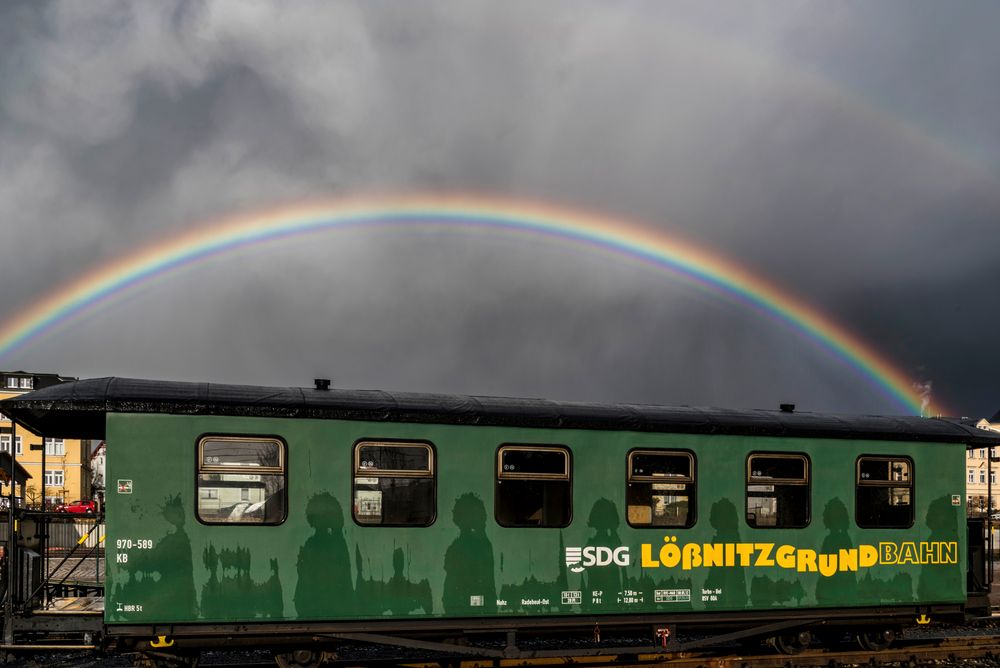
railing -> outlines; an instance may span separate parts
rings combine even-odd
[[[55,599],[80,596],[99,596],[103,594],[104,574],[104,529],[103,518],[95,515],[70,515],[58,513],[24,512],[18,521],[18,542],[21,556],[17,570],[17,599],[20,604],[32,608],[40,605],[45,608]],[[6,547],[9,535],[8,522],[0,522],[0,541]]]

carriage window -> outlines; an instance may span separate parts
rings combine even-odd
[[[636,527],[691,527],[694,523],[695,512],[694,467],[694,457],[690,452],[661,450],[637,450],[629,453],[626,491],[627,519],[630,525]]]
[[[505,445],[498,449],[495,495],[495,515],[497,523],[506,527],[566,527],[571,521],[571,491],[569,450],[561,447],[539,446]]]
[[[430,444],[372,441],[361,441],[354,446],[354,474],[353,511],[355,522],[364,525],[399,526],[430,526],[436,517],[436,498],[434,480],[434,453]]]
[[[901,457],[861,457],[857,460],[856,521],[858,526],[864,528],[908,528],[913,525],[914,513],[912,494],[913,486],[913,468],[912,459]]]
[[[275,439],[213,436],[204,438],[198,444],[197,518],[206,523],[241,524],[281,524],[286,516],[286,485],[285,444]]]
[[[810,517],[809,460],[804,454],[755,454],[748,457],[747,464],[747,523],[753,528],[800,528],[808,525]]]

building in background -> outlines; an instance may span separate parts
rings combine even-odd
[[[18,494],[26,506],[40,508],[43,496],[43,484],[46,507],[51,508],[61,503],[81,499],[90,499],[92,494],[91,453],[91,441],[77,439],[43,438],[20,426],[15,426],[7,416],[0,415],[0,452],[12,453],[15,460],[30,476],[24,487],[23,494]],[[63,377],[56,374],[42,374],[19,371],[0,371],[0,399],[12,397],[45,387],[75,379]],[[3,482],[0,486],[0,491],[6,498],[10,495],[9,483]]]
[[[1000,453],[996,448],[992,449],[993,467],[990,466],[990,449],[982,448],[967,451],[966,458],[966,479],[967,513],[971,516],[985,515],[987,511],[995,514],[1000,506],[1000,490],[997,486],[997,476],[1000,466],[995,459]],[[975,423],[978,428],[1000,431],[1000,411],[989,420],[983,419]],[[992,491],[992,504],[989,502]]]
[[[99,506],[103,507],[106,490],[105,476],[106,466],[106,444],[104,440],[97,442],[90,455],[91,463],[91,479],[92,499],[98,502]]]

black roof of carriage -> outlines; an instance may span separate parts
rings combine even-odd
[[[146,413],[332,419],[450,424],[714,434],[788,436],[964,443],[969,447],[1000,446],[1000,433],[976,428],[970,420],[905,416],[839,415],[771,410],[732,410],[708,408],[562,402],[546,400],[392,392],[384,391],[270,387],[148,380],[109,377],[62,383],[0,402],[0,410],[33,431],[52,437],[104,438],[106,413]]]

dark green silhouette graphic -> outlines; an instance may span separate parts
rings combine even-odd
[[[828,533],[823,541],[820,553],[827,555],[838,555],[838,572],[828,577],[820,576],[817,582],[815,594],[819,605],[852,604],[857,603],[858,587],[857,573],[853,571],[841,571],[839,560],[840,550],[851,550],[854,546],[847,531],[850,525],[850,518],[845,504],[837,497],[827,503],[824,509],[822,519]]]
[[[756,576],[752,578],[750,587],[751,591],[750,597],[751,603],[755,608],[770,607],[782,607],[785,603],[793,601],[799,606],[806,595],[801,583],[797,580],[772,579],[766,576]]]
[[[875,578],[868,571],[859,581],[858,586],[866,601],[881,603],[907,602],[913,600],[913,586],[911,574],[899,572],[887,580]]]
[[[207,619],[231,619],[234,610],[239,610],[242,617],[255,618],[279,618],[283,616],[283,601],[281,584],[278,574],[278,563],[276,559],[270,559],[271,576],[261,583],[254,582],[250,575],[252,557],[249,549],[241,548],[216,550],[215,545],[209,545],[203,552],[203,561],[210,574],[209,579],[202,588],[201,605],[202,615]]]
[[[444,610],[447,614],[495,613],[497,608],[493,548],[485,533],[486,513],[485,506],[479,497],[472,493],[465,493],[457,499],[453,508],[452,520],[459,529],[459,535],[446,550],[444,563],[445,575],[442,599]]]
[[[161,516],[175,528],[159,540],[148,550],[135,550],[129,553],[129,560],[124,566],[129,574],[128,579],[116,588],[114,600],[120,605],[142,605],[143,612],[159,616],[165,619],[191,619],[198,615],[193,575],[193,558],[190,540],[184,528],[185,511],[179,495],[168,499],[161,508]]]
[[[568,581],[564,555],[565,550],[561,532],[558,550],[558,573],[554,581],[542,581],[532,575],[518,583],[504,584],[500,590],[500,598],[508,602],[508,608],[520,612],[531,614],[546,611],[565,611],[566,609],[561,603],[562,592],[568,589]],[[528,553],[529,572],[534,572],[531,549]],[[540,601],[549,601],[543,604],[525,604],[524,601]]]
[[[597,608],[619,608],[618,597],[624,596],[621,571],[621,567],[613,563],[609,565],[590,568],[584,571],[582,589],[585,604],[590,604]],[[617,531],[619,520],[618,510],[614,503],[604,497],[594,503],[588,519],[588,527],[594,529],[594,535],[586,542],[587,547],[604,547],[613,550],[623,545]],[[561,548],[560,553],[565,552]]]
[[[717,593],[719,606],[745,608],[748,600],[745,571],[742,567],[711,567],[703,588]],[[726,498],[712,504],[709,520],[716,533],[711,542],[716,544],[740,542],[739,529],[739,516],[736,506]],[[698,592],[692,592],[694,597]]]
[[[962,598],[964,591],[964,565],[960,563],[950,564],[925,564],[921,568],[917,588],[918,599],[922,601],[943,600]],[[945,496],[933,500],[929,506],[926,516],[926,525],[931,530],[927,540],[932,544],[957,542],[959,538],[959,512],[962,507],[952,505],[949,497]],[[957,560],[957,546],[954,552]]]
[[[375,614],[390,613],[394,615],[400,615],[418,612],[428,614],[433,613],[433,600],[429,581],[425,578],[418,583],[412,582],[404,575],[405,563],[405,556],[402,548],[395,548],[393,552],[393,576],[386,582],[372,578],[366,579],[363,573],[363,560],[359,549],[356,545],[355,552],[357,602],[364,612]]]
[[[320,493],[311,498],[306,507],[306,521],[315,530],[299,551],[297,562],[298,579],[293,598],[299,618],[321,618],[347,614],[354,609],[355,596],[350,577],[350,562],[346,543],[343,533],[343,513],[340,503],[329,493]]]

